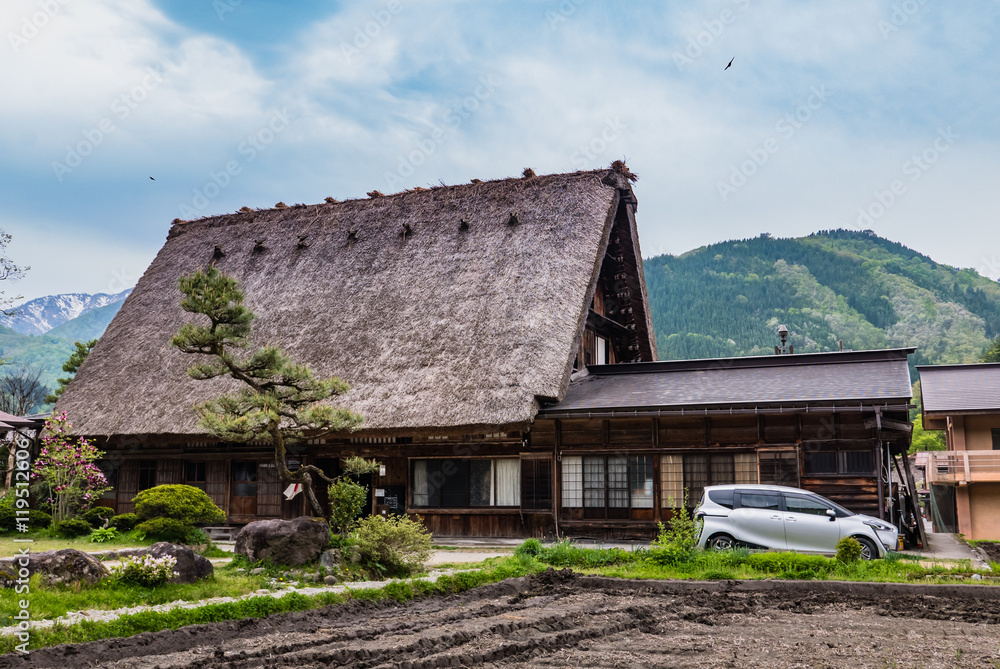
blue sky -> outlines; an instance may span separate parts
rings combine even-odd
[[[225,0],[5,0],[0,11],[0,75],[6,86],[0,117],[0,228],[14,235],[9,254],[32,269],[21,282],[0,289],[29,298],[52,293],[117,291],[134,284],[162,244],[172,220],[252,208],[364,196],[366,192],[519,175],[525,166],[545,173],[604,167],[622,156],[641,178],[635,187],[643,255],[683,252],[716,241],[768,233],[786,237],[831,228],[868,228],[947,263],[1000,277],[996,182],[1000,169],[1000,67],[997,63],[1000,5],[995,2],[940,3],[918,0],[831,2],[733,0],[657,3],[560,0],[529,2],[462,2],[387,0],[364,2]]]

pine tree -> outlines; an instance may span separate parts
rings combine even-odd
[[[209,324],[186,322],[170,342],[184,353],[196,354],[209,360],[191,365],[187,373],[197,381],[229,376],[244,384],[244,389],[211,399],[197,406],[201,426],[219,439],[239,442],[262,441],[272,443],[279,477],[283,484],[301,483],[314,515],[326,516],[313,489],[317,478],[330,484],[336,482],[314,465],[305,465],[294,471],[288,470],[287,447],[333,432],[356,429],[363,423],[363,417],[343,408],[334,407],[324,401],[348,392],[348,385],[337,377],[318,378],[308,366],[294,362],[281,348],[270,345],[248,352],[254,313],[243,304],[243,295],[237,281],[212,266],[206,271],[200,270],[179,279],[179,287],[184,296],[180,305],[185,311],[207,317]],[[367,463],[367,467],[377,467],[376,463]],[[361,458],[350,458],[364,463]]]
[[[983,355],[981,362],[987,363],[994,362],[1000,362],[1000,336],[994,338]]]
[[[72,376],[57,379],[58,387],[50,394],[45,397],[45,402],[49,404],[53,404],[57,401],[68,385],[79,368],[97,343],[96,339],[85,343],[75,342],[76,349],[62,366],[62,370]]]

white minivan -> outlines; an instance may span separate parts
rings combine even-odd
[[[701,501],[694,514],[704,522],[698,547],[719,550],[742,546],[751,548],[835,555],[837,542],[844,537],[854,537],[862,545],[862,559],[869,560],[883,557],[896,544],[898,533],[897,528],[878,518],[854,513],[819,495],[797,488],[767,485],[737,485],[707,486]]]

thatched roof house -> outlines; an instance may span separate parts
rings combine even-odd
[[[194,381],[185,374],[193,359],[170,346],[169,339],[190,316],[179,308],[178,277],[212,263],[241,282],[248,306],[258,314],[255,343],[276,342],[321,374],[341,376],[352,388],[341,403],[365,416],[365,434],[468,433],[476,429],[527,428],[542,401],[562,399],[575,365],[584,365],[585,329],[603,333],[611,348],[589,362],[655,360],[656,352],[647,304],[634,216],[635,202],[626,168],[616,164],[616,169],[479,182],[348,201],[241,212],[188,222],[175,221],[165,244],[58,403],[57,411],[68,411],[79,433],[94,436],[194,438],[201,434],[192,406],[237,386],[230,380]]]

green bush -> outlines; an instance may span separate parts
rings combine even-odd
[[[431,534],[420,521],[414,521],[405,516],[394,516],[388,519],[381,516],[369,516],[359,522],[354,534],[356,544],[352,550],[357,552],[360,558],[362,567],[370,572],[392,577],[407,576],[422,569],[424,563],[429,558],[431,546]]]
[[[113,527],[119,531],[125,533],[132,531],[139,522],[138,516],[134,513],[125,513],[113,517],[110,524]]]
[[[85,521],[94,528],[99,528],[103,527],[106,520],[114,517],[114,512],[110,508],[104,507],[94,507],[77,515],[76,518]]]
[[[27,516],[17,514],[14,505],[2,505],[0,508],[0,534],[8,532],[13,532],[16,530],[18,521],[22,523],[27,522],[28,527],[33,530],[42,529],[50,526],[52,522],[51,515],[35,509],[30,509]]]
[[[186,525],[205,524],[224,521],[226,515],[209,497],[205,492],[195,487],[184,485],[161,485],[139,492],[134,499],[137,517],[145,521],[157,518],[164,518],[176,520]]]
[[[685,491],[684,501],[680,507],[675,510],[668,526],[664,527],[662,523],[658,523],[658,535],[650,547],[650,560],[662,565],[673,565],[692,561],[701,532],[702,520],[693,517],[687,507],[687,492]]]
[[[862,547],[859,541],[852,537],[845,537],[838,541],[836,545],[836,560],[843,563],[850,563],[858,561],[861,557]]]
[[[57,523],[56,530],[58,536],[65,538],[74,538],[90,534],[92,528],[88,522],[78,519],[69,519]]]
[[[331,515],[330,520],[332,529],[341,535],[348,532],[367,501],[368,488],[346,478],[341,478],[328,487]]]
[[[515,555],[519,557],[537,557],[541,555],[544,548],[538,539],[533,538],[525,541],[515,549]]]
[[[34,529],[41,529],[51,526],[52,522],[52,516],[49,514],[39,510],[32,509],[29,512],[28,520],[29,528]]]
[[[164,541],[174,543],[199,543],[201,536],[193,526],[172,518],[159,517],[147,520],[137,525],[135,529],[144,539],[156,541]]]
[[[92,530],[88,537],[88,541],[94,543],[102,543],[110,541],[113,541],[118,538],[118,533],[116,529],[112,527],[107,528],[97,528]]]

